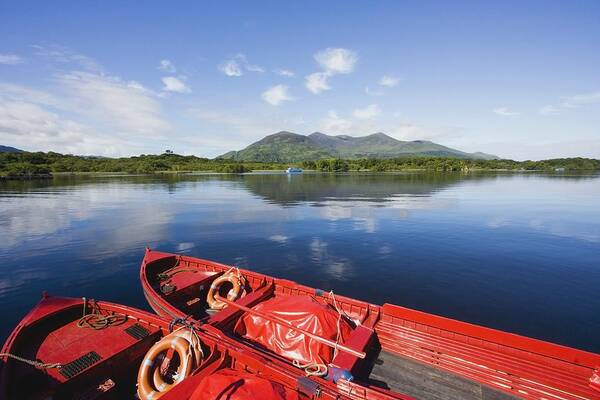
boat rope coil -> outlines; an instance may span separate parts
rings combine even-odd
[[[197,273],[198,271],[197,269],[189,268],[184,265],[180,267],[181,256],[177,255],[175,265],[162,272],[157,274],[157,279],[160,281],[166,281],[171,279],[175,275],[179,273],[186,272]]]
[[[200,364],[204,356],[200,339],[194,329],[188,326],[183,326],[170,334],[162,338],[159,342],[155,343],[145,356],[138,371],[137,388],[139,399],[157,399],[191,374]],[[179,364],[176,371],[168,378],[168,368],[171,360],[167,354],[171,350],[178,354]],[[172,384],[168,382],[167,379],[172,380]]]
[[[77,324],[78,328],[88,328],[96,330],[100,330],[112,326],[117,326],[126,322],[128,318],[125,314],[109,314],[103,315],[100,310],[100,309],[95,300],[90,300],[92,309],[91,314],[86,314],[87,308],[87,300],[83,297],[83,316],[79,320]]]
[[[292,360],[292,364],[296,367],[304,370],[306,376],[312,376],[323,377],[327,375],[328,369],[327,365],[318,363],[312,363],[302,364],[297,360]]]
[[[4,357],[11,358],[16,360],[30,365],[38,369],[51,369],[56,368],[60,369],[63,365],[60,363],[46,363],[35,360],[28,359],[15,355],[11,353],[0,353],[0,357]]]
[[[222,285],[228,282],[232,285],[232,290],[231,288],[225,297],[230,301],[234,301],[245,294],[245,287],[246,281],[238,267],[233,267],[212,282],[207,295],[207,303],[210,308],[216,310],[224,309],[227,305],[223,300],[219,292]]]

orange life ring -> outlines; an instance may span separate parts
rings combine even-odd
[[[200,363],[202,359],[202,352],[199,341],[195,335],[188,329],[182,329],[164,337],[149,350],[143,360],[139,368],[137,381],[138,385],[137,393],[141,400],[157,399],[188,376]],[[166,353],[169,349],[173,349],[178,355],[180,362],[173,384],[165,381],[160,371],[160,365],[156,362],[162,353]]]
[[[207,301],[208,305],[211,309],[218,310],[225,308],[228,305],[220,299],[223,299],[219,293],[220,286],[226,282],[231,283],[233,287],[229,291],[227,295],[227,300],[234,301],[240,297],[244,292],[245,279],[241,275],[231,272],[223,275],[213,281],[207,295]]]

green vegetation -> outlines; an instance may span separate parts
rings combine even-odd
[[[431,142],[422,140],[410,141],[401,141],[388,136],[381,132],[365,136],[355,137],[344,135],[332,136],[317,132],[306,136],[283,131],[265,137],[240,151],[231,151],[219,157],[220,158],[238,161],[283,162],[293,162],[314,161],[326,158],[353,159],[369,158],[382,159],[387,158],[416,156],[425,157],[449,157],[469,159],[496,159],[496,156],[480,153],[467,153]]]
[[[143,174],[161,172],[179,172],[198,171],[230,173],[241,173],[256,170],[284,170],[291,164],[278,162],[243,162],[224,159],[211,159],[192,156],[183,156],[175,154],[147,155],[123,158],[90,157],[67,155],[51,152],[22,152],[20,153],[0,153],[0,175],[18,177],[36,176],[60,172],[117,172],[135,174]],[[511,160],[479,160],[455,158],[425,157],[398,157],[400,158],[376,159],[367,158],[348,160],[336,158],[328,158],[304,162],[298,165],[306,169],[329,172],[370,171],[380,172],[410,170],[447,171],[504,170],[532,170],[553,171],[557,169],[574,170],[600,170],[600,159],[572,158],[519,162]]]
[[[320,148],[317,144],[312,142],[309,137],[288,132],[280,132],[274,135],[270,135],[240,151],[231,151],[219,157],[221,159],[228,159],[238,161],[255,161],[273,163],[292,162],[306,160],[315,160],[332,157],[332,153],[326,149]]]
[[[452,171],[503,170],[553,171],[557,169],[574,170],[600,170],[600,160],[583,158],[568,158],[537,161],[517,161],[502,159],[492,159],[488,160],[435,157],[399,157],[401,158],[383,159],[332,160],[307,161],[302,163],[303,168],[327,171],[371,171],[380,172],[409,170]],[[328,161],[328,165],[322,162]]]
[[[51,152],[46,153],[38,152],[24,152],[20,153],[0,153],[0,174],[7,176],[18,176],[62,172],[87,172],[91,173],[100,172],[111,172],[135,174],[143,174],[161,172],[207,171],[229,173],[239,173],[248,172],[254,169],[282,169],[284,165],[273,165],[261,163],[243,163],[225,160],[213,160],[192,156],[183,156],[175,154],[145,155],[122,158],[88,157],[83,156],[67,155]]]

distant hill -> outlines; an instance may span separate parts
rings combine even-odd
[[[294,162],[314,160],[325,158],[342,158],[346,159],[369,158],[389,158],[409,156],[452,157],[474,159],[497,159],[498,157],[483,153],[467,153],[429,141],[420,140],[414,141],[400,141],[380,132],[365,136],[357,136],[341,135],[333,136],[318,132],[313,133],[307,136],[285,131],[281,131],[264,138],[239,151],[231,151],[220,156],[218,158],[240,161],[285,162]]]
[[[20,153],[24,151],[13,147],[0,145],[0,153]]]

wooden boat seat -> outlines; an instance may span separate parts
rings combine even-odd
[[[382,346],[386,351],[436,367],[513,394],[519,397],[569,400],[598,399],[600,394],[588,386],[590,374],[588,369],[574,364],[570,365],[563,361],[510,347],[474,339],[452,332],[408,322],[404,324],[383,320],[377,324],[378,337]]]
[[[348,339],[343,344],[354,350],[361,352],[366,352],[366,351],[375,338],[375,331],[372,329],[362,325],[361,325],[354,329]],[[353,376],[358,374],[362,359],[347,353],[339,351],[331,363],[337,367],[351,372]]]
[[[222,275],[222,272],[206,271],[196,271],[198,272],[185,271],[172,276],[169,281],[169,285],[175,286],[175,290],[173,292],[164,295],[165,299],[175,297],[180,293],[185,292],[189,288],[202,286],[208,290],[209,287],[213,280]]]
[[[227,326],[236,319],[243,314],[244,311],[233,307],[227,307],[212,315],[208,320],[207,323],[219,328],[223,328]],[[272,283],[256,290],[237,300],[236,303],[246,307],[252,307],[262,301],[273,295],[275,287]]]
[[[123,356],[129,359],[142,358],[148,349],[160,336],[160,329],[156,327],[147,325],[142,326],[130,319],[121,324],[97,330],[89,328],[81,328],[77,326],[77,320],[63,326],[48,334],[37,349],[35,357],[43,362],[58,363],[63,365],[62,369],[47,369],[48,374],[59,382],[66,382],[82,372],[92,368],[96,369],[105,368],[110,375],[111,368],[118,368],[118,359]],[[72,363],[71,368],[66,368]]]

